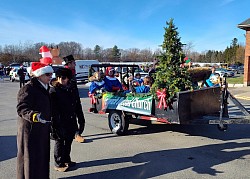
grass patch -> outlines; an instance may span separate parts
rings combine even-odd
[[[243,75],[239,76],[236,76],[228,78],[227,77],[227,82],[230,84],[243,84]]]

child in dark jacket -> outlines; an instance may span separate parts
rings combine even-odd
[[[53,85],[50,90],[50,93],[52,105],[52,133],[55,140],[54,154],[55,164],[55,170],[63,172],[67,170],[70,167],[74,166],[76,163],[71,161],[70,153],[71,151],[71,147],[76,131],[79,131],[79,135],[83,132],[85,124],[85,120],[82,109],[79,95],[78,90],[75,84],[70,81],[72,77],[72,71],[66,68],[59,68],[56,73],[56,81],[53,82]]]

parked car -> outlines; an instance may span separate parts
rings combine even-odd
[[[235,74],[236,71],[237,73],[238,67],[237,65],[231,65],[233,66],[229,66],[228,69],[228,70],[232,70]]]
[[[20,67],[21,66],[14,66],[12,67],[11,68],[11,69],[9,73],[9,77],[11,81],[12,80],[13,72],[18,70]]]
[[[237,74],[244,74],[244,66],[239,66],[237,70]]]
[[[227,77],[231,77],[235,76],[235,71],[231,70],[227,70],[226,75],[227,73]]]
[[[12,73],[11,77],[10,77],[12,82],[17,81],[19,81],[19,74],[18,76],[17,72],[19,68],[14,68],[12,71],[11,69]],[[29,73],[26,71],[25,74],[25,82],[29,81],[30,79]]]
[[[216,68],[215,71],[216,74],[217,72],[220,76],[221,77],[230,77],[234,76],[234,72],[232,71],[227,70],[223,68]]]
[[[215,73],[219,74],[221,76],[219,77],[224,77],[225,73],[225,71],[223,71],[218,68],[216,68]]]
[[[21,65],[18,63],[12,63],[8,65],[12,68],[20,68]]]

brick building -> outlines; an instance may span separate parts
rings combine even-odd
[[[238,28],[242,29],[246,31],[246,43],[245,52],[244,69],[244,86],[250,86],[250,18],[246,20],[239,24],[238,23]]]

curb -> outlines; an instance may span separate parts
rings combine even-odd
[[[228,84],[228,87],[244,87],[244,84]]]
[[[238,95],[234,95],[235,98],[240,99],[246,100],[250,100],[250,97]]]

